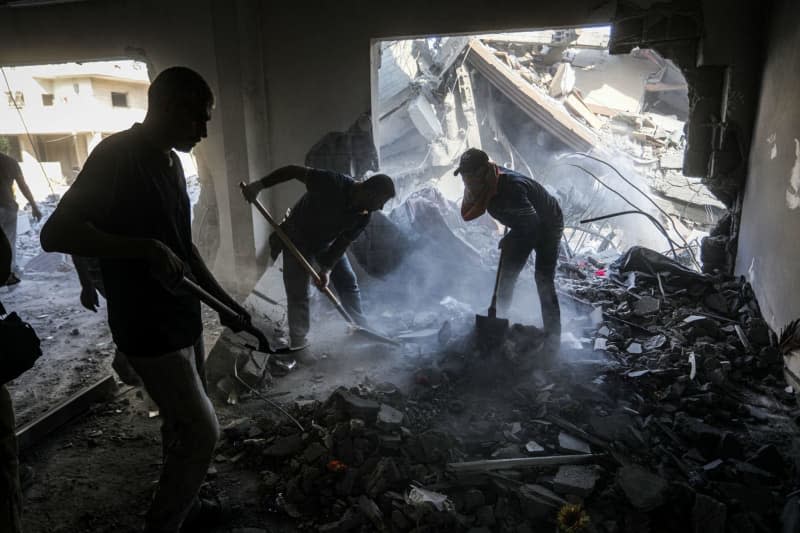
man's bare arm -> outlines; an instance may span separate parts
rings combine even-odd
[[[29,188],[20,170],[15,178],[15,180],[20,191],[30,204],[32,209],[33,216],[38,220],[42,218],[42,215],[36,202],[34,197]]]
[[[307,167],[293,165],[289,165],[277,169],[261,179],[248,184],[245,190],[245,194],[249,201],[254,201],[260,191],[278,184],[286,182],[295,179],[305,184],[306,182]]]

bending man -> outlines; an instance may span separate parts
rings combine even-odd
[[[509,229],[508,233],[500,242],[502,261],[498,291],[498,311],[506,316],[511,303],[516,282],[532,251],[536,251],[535,268],[535,279],[540,300],[544,328],[549,348],[556,350],[560,343],[561,326],[559,305],[554,282],[555,272],[563,229],[563,216],[558,202],[541,184],[530,178],[491,162],[485,152],[472,148],[463,154],[454,175],[460,174],[466,187],[460,211],[464,220],[473,220],[488,211],[491,216]]]
[[[307,192],[298,200],[281,226],[295,245],[309,261],[316,261],[320,268],[321,288],[325,287],[330,279],[345,308],[357,323],[365,327],[366,320],[362,312],[358,283],[345,252],[350,243],[360,234],[369,222],[371,212],[382,209],[386,201],[396,196],[393,181],[387,175],[377,174],[362,182],[357,182],[351,177],[333,172],[298,166],[286,166],[247,186],[245,193],[251,201],[262,190],[295,178],[306,186]],[[306,347],[309,328],[309,276],[291,253],[284,253],[283,274],[288,303],[288,316],[290,347],[296,350]],[[283,249],[277,234],[269,236],[273,261]]]

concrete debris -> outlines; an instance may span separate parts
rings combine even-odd
[[[261,474],[263,494],[302,529],[330,531],[362,530],[379,531],[444,530],[535,531],[542,523],[553,522],[565,504],[579,502],[599,531],[626,531],[657,520],[666,531],[725,531],[732,524],[760,523],[761,530],[779,530],[778,519],[793,487],[792,447],[782,428],[792,427],[796,400],[784,391],[782,360],[770,351],[770,331],[765,332],[751,291],[745,280],[686,271],[673,261],[640,248],[615,265],[584,255],[573,256],[557,279],[563,302],[575,301],[576,311],[571,323],[576,346],[563,343],[559,360],[543,366],[537,331],[513,324],[503,344],[484,354],[470,333],[475,311],[451,297],[436,316],[411,311],[398,327],[429,329],[447,321],[451,328],[447,338],[413,360],[413,380],[403,392],[392,384],[369,382],[335,390],[325,401],[297,401],[287,408],[306,430],[280,418],[252,421],[226,430],[220,453],[230,457],[244,453],[239,464],[252,464]],[[520,361],[535,361],[524,378],[519,377]],[[737,324],[747,336],[751,348],[746,351],[736,330]],[[594,324],[587,316],[600,308],[603,322]],[[596,352],[591,339],[606,341]],[[640,345],[637,354],[628,351],[633,343]]]
[[[651,473],[645,469],[636,465],[622,467],[619,471],[617,481],[630,503],[637,509],[644,511],[650,511],[662,505],[666,500],[666,494],[668,487],[668,483],[662,478]]]
[[[589,179],[587,188],[577,183],[574,169],[570,179],[563,179],[552,167],[558,163],[553,153],[595,151],[625,162],[626,174],[640,176],[651,201],[679,223],[669,232],[687,238],[694,253],[700,253],[700,239],[722,219],[726,206],[714,197],[700,180],[682,175],[685,146],[684,123],[690,106],[680,71],[653,50],[635,51],[628,55],[610,55],[606,50],[577,48],[578,40],[565,39],[545,45],[513,34],[472,37],[448,37],[397,41],[382,46],[378,93],[379,114],[378,139],[381,169],[395,177],[402,199],[422,186],[435,185],[453,201],[461,197],[460,181],[442,170],[453,166],[464,147],[483,148],[494,159],[527,174],[535,174],[556,190],[570,226],[576,226],[578,215],[610,198],[611,192],[596,190],[596,183]],[[571,236],[601,252],[611,243],[630,245],[624,224],[611,221],[584,229],[602,234],[603,239],[588,238],[581,230],[570,229]],[[531,126],[519,127],[498,118],[524,114]],[[716,262],[708,255],[709,265],[726,264]],[[720,248],[724,257],[726,240]]]
[[[531,440],[526,444],[525,449],[527,453],[532,454],[536,454],[543,453],[545,450],[540,444],[535,441]]]
[[[592,492],[599,477],[594,468],[587,466],[577,466],[567,465],[559,468],[553,481],[554,489],[558,493],[583,497],[589,496]]]
[[[586,454],[591,453],[591,448],[587,443],[565,432],[561,432],[558,436],[558,444],[560,449],[565,452],[582,453]]]
[[[660,300],[649,296],[644,295],[634,304],[634,314],[641,316],[645,316],[660,311]]]
[[[405,497],[406,502],[415,506],[421,506],[425,504],[430,504],[438,510],[440,511],[452,509],[452,503],[446,495],[416,487],[412,487]]]
[[[376,427],[385,431],[393,431],[399,429],[403,421],[404,416],[402,412],[386,404],[381,404],[377,416]]]

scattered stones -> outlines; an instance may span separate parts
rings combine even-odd
[[[607,322],[600,327],[584,317],[585,330],[572,334],[577,341],[570,364],[535,370],[528,380],[507,388],[498,377],[491,401],[485,401],[474,384],[487,368],[514,375],[521,361],[536,361],[537,344],[525,343],[520,327],[498,354],[480,353],[471,337],[458,337],[459,324],[451,318],[451,334],[440,360],[431,355],[418,364],[417,381],[407,397],[392,386],[365,384],[335,391],[327,401],[290,404],[289,410],[307,430],[301,435],[291,423],[247,424],[226,428],[225,435],[233,449],[224,451],[224,457],[245,457],[239,464],[261,465],[262,490],[272,498],[283,497],[282,511],[299,520],[304,531],[535,531],[531,524],[553,523],[566,503],[580,503],[598,531],[615,532],[652,529],[657,522],[663,530],[712,532],[774,530],[791,483],[791,468],[772,422],[786,416],[791,398],[782,393],[780,360],[757,330],[761,326],[740,291],[740,281],[713,282],[696,280],[696,285],[676,286],[674,277],[664,274],[659,287],[653,276],[629,276],[626,289],[592,275],[583,276],[581,298],[594,302]],[[547,456],[592,454],[602,454],[591,464],[560,464]],[[467,475],[446,464],[472,461],[490,470],[479,475]],[[752,349],[743,348],[737,325],[753,330]],[[535,466],[509,465],[508,460],[545,462]],[[722,313],[723,297],[736,312]],[[705,298],[716,290],[721,297]]]

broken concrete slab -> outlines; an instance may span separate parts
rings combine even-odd
[[[525,451],[530,454],[537,454],[542,453],[546,450],[539,443],[533,440],[531,440],[526,443],[525,447]]]
[[[627,352],[631,354],[637,355],[642,353],[643,352],[641,343],[636,342],[631,342],[626,349]]]
[[[573,452],[583,454],[587,454],[591,453],[590,445],[584,441],[573,436],[565,432],[560,432],[558,436],[559,449],[566,452]]]
[[[661,303],[660,299],[645,295],[640,298],[634,305],[633,310],[634,314],[638,316],[645,316],[660,311]]]
[[[668,483],[662,478],[637,465],[628,465],[621,468],[617,475],[617,482],[625,494],[629,502],[637,509],[641,511],[650,511],[662,505],[665,501]]]
[[[369,422],[374,422],[380,409],[380,405],[373,400],[362,398],[342,388],[333,392],[328,402],[337,402],[341,409],[353,418],[359,418]]]
[[[559,467],[553,482],[554,490],[560,494],[571,495],[586,497],[591,494],[599,477],[595,468],[591,466],[566,465]]]
[[[402,412],[386,404],[381,404],[377,414],[376,427],[385,431],[394,431],[399,429],[403,423],[404,415]]]

